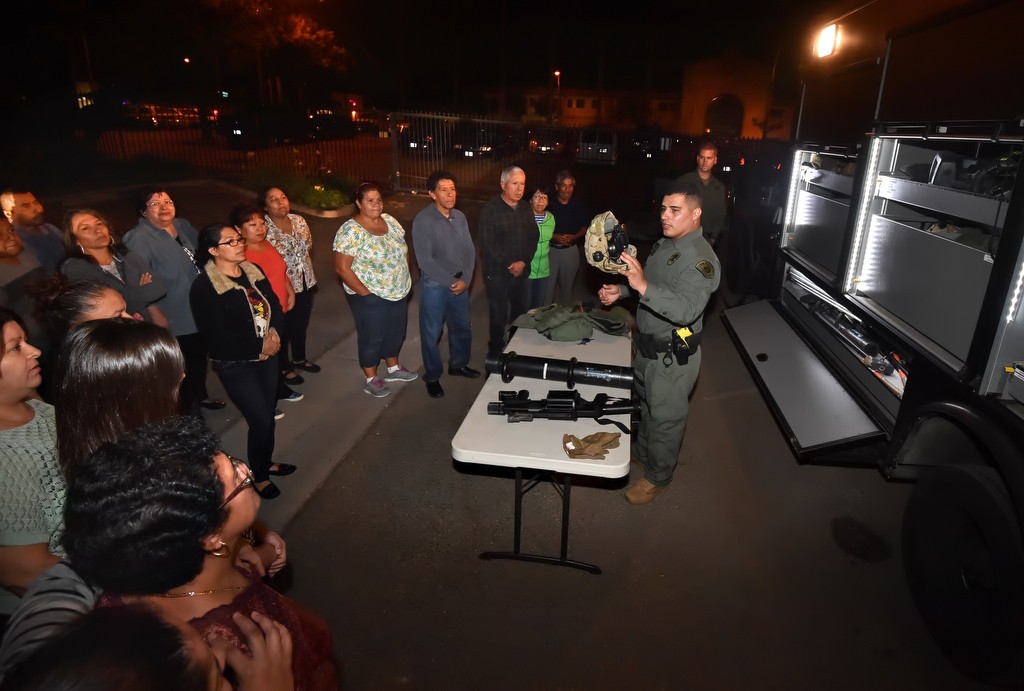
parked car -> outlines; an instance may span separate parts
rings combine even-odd
[[[609,165],[614,165],[618,158],[618,140],[617,133],[610,129],[589,128],[581,131],[579,137],[579,143],[576,154],[576,160],[582,163],[591,163]]]
[[[411,123],[400,123],[396,126],[399,150],[403,154],[409,156],[443,156],[450,150],[451,140],[451,134],[447,121],[431,120],[418,120]]]
[[[458,157],[469,158],[496,158],[510,155],[517,150],[518,137],[509,130],[485,123],[472,123],[463,125],[457,129],[453,136],[452,147],[453,154]]]
[[[658,163],[665,161],[670,157],[673,146],[673,138],[656,128],[638,128],[628,135],[624,148],[623,157],[634,160]]]
[[[561,156],[566,154],[568,133],[563,128],[539,128],[529,131],[528,136],[528,149],[530,153],[545,156]]]

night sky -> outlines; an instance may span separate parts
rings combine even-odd
[[[576,87],[678,92],[683,67],[689,61],[732,51],[770,63],[778,55],[783,71],[793,60],[809,18],[834,2],[798,0],[715,2],[696,8],[685,2],[641,2],[611,7],[582,1],[495,3],[461,0],[437,3],[407,1],[342,3],[337,0],[284,0],[270,7],[272,22],[288,11],[306,12],[335,33],[336,43],[347,49],[352,64],[345,73],[308,67],[301,51],[288,48],[262,51],[260,66],[266,76],[277,74],[286,89],[315,101],[336,90],[366,94],[366,104],[384,108],[463,109],[476,102],[478,93],[502,87],[554,86],[553,70],[561,70],[563,90]],[[36,3],[17,0],[6,7],[5,59],[12,62],[6,99],[33,98],[46,93],[65,93],[73,82],[92,79],[118,93],[185,98],[216,88],[243,94],[256,82],[258,37],[241,21],[209,19],[210,0],[180,0],[174,3],[141,3],[136,0],[45,0]],[[193,59],[189,66],[181,61],[186,54]]]

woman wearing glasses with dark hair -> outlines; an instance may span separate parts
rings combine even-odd
[[[171,619],[188,621],[206,639],[212,634],[241,648],[247,639],[237,617],[257,612],[285,626],[294,641],[292,667],[296,688],[314,691],[338,688],[338,678],[331,654],[331,635],[323,619],[263,583],[256,574],[236,566],[233,557],[246,541],[244,534],[257,515],[260,504],[248,466],[218,450],[216,437],[197,418],[180,417],[131,431],[116,442],[105,444],[81,463],[69,488],[65,509],[65,542],[69,558],[85,579],[105,591],[97,606],[118,606],[128,601],[141,601]]]
[[[187,219],[177,217],[174,202],[165,188],[150,185],[137,191],[136,207],[140,216],[138,223],[125,234],[124,242],[129,251],[139,258],[141,271],[151,274],[166,290],[166,295],[154,303],[169,323],[169,330],[177,339],[185,360],[185,377],[181,387],[180,405],[182,413],[195,413],[200,406],[213,410],[225,408],[223,401],[209,399],[206,386],[207,364],[207,350],[192,314],[189,303],[189,290],[198,273],[196,261],[198,232]]]
[[[283,476],[295,472],[295,465],[272,462],[275,440],[275,411],[278,377],[279,328],[283,325],[283,311],[270,283],[260,268],[245,259],[245,239],[233,227],[215,223],[200,232],[197,256],[205,258],[202,272],[192,285],[190,299],[195,322],[206,343],[216,372],[232,401],[248,423],[247,454],[255,476],[255,489],[264,498],[271,499],[280,495],[280,490],[270,479],[271,475]]]
[[[56,404],[61,412],[56,417],[56,451],[63,477],[73,483],[79,466],[101,446],[144,426],[174,417],[177,412],[178,388],[183,376],[183,358],[175,340],[166,329],[151,323],[123,318],[105,318],[87,322],[71,330],[62,345],[55,368]],[[12,618],[0,647],[0,676],[68,623],[93,607],[97,594],[69,564],[61,562],[51,567],[32,582]],[[234,553],[235,564],[261,576],[276,574],[286,563],[286,546],[282,538],[259,520],[251,526],[252,545],[242,544]],[[56,510],[60,518],[62,505]]]

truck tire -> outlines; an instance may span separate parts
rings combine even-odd
[[[904,565],[910,589],[928,629],[952,663],[970,677],[989,684],[1018,686],[1024,682],[1024,544],[1013,505],[998,473],[993,468],[978,464],[961,464],[931,468],[913,490],[904,512],[902,545]]]

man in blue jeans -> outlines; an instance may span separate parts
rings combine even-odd
[[[468,286],[472,278],[475,262],[475,251],[465,215],[454,207],[456,202],[456,185],[453,176],[445,171],[434,171],[428,179],[427,186],[433,203],[416,215],[412,227],[412,238],[414,251],[421,275],[419,321],[422,356],[425,367],[424,380],[429,395],[434,398],[444,397],[444,391],[439,380],[442,373],[442,363],[439,346],[442,328],[447,322],[449,347],[449,375],[477,378],[481,372],[468,366],[471,348],[471,330]]]

